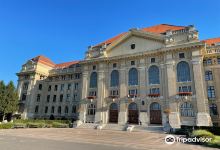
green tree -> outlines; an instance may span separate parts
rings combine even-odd
[[[0,83],[0,112],[1,112],[3,116],[3,120],[5,119],[5,115],[11,113],[15,112],[18,108],[18,95],[15,87],[12,81],[9,82],[6,86],[2,80]]]

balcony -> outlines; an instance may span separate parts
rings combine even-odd
[[[150,97],[160,97],[160,94],[158,93],[151,93],[147,95]]]
[[[192,96],[192,92],[178,92],[177,95],[182,96]]]
[[[96,99],[96,96],[88,96],[87,99],[91,100],[92,99]]]

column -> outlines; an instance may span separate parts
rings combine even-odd
[[[197,126],[208,126],[212,125],[210,114],[209,115],[208,101],[206,93],[206,89],[207,89],[205,85],[204,76],[204,70],[202,62],[202,57],[198,56],[197,57],[198,51],[194,51],[193,54],[192,65],[193,63],[193,72],[194,78],[195,90],[197,106],[197,115],[196,122]]]
[[[167,88],[166,93],[167,93],[165,98],[169,101],[169,108],[171,111],[171,113],[169,115],[169,120],[171,127],[176,128],[180,128],[180,118],[178,110],[178,106],[176,102],[171,102],[171,99],[175,98],[177,89],[176,84],[176,72],[175,63],[172,57],[172,54],[167,54],[166,57],[166,72],[167,82],[166,80],[167,85],[165,87]]]

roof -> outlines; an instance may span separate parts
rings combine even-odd
[[[220,37],[216,38],[214,38],[203,40],[206,44],[211,45],[215,44],[216,43],[220,43]]]
[[[53,62],[48,58],[42,55],[40,55],[31,59],[32,61],[41,63],[48,66],[55,68],[67,68],[72,65],[75,64],[79,63],[79,61],[74,61],[68,62],[57,64],[56,64]]]
[[[158,34],[160,34],[164,33],[169,30],[173,31],[180,30],[186,28],[186,26],[178,26],[166,24],[161,24],[153,26],[140,29],[141,30],[146,32],[150,32]],[[117,35],[116,36],[109,39],[105,41],[100,43],[101,44],[95,45],[98,46],[105,44],[108,44],[106,45],[110,44],[118,39],[127,33],[128,32],[123,32],[125,33],[121,33]]]

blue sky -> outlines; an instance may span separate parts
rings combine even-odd
[[[1,69],[0,74],[0,80],[7,82],[11,80],[18,81],[15,73],[20,71],[22,65],[29,59],[39,55],[44,55],[48,57],[56,63],[83,59],[88,46],[96,44],[111,37],[134,27],[145,27],[164,23],[178,25],[187,25],[194,24],[200,32],[200,39],[216,37],[220,37],[220,0],[161,0],[137,0],[133,1],[129,0],[6,0],[0,0],[0,50],[1,54],[0,65]]]

